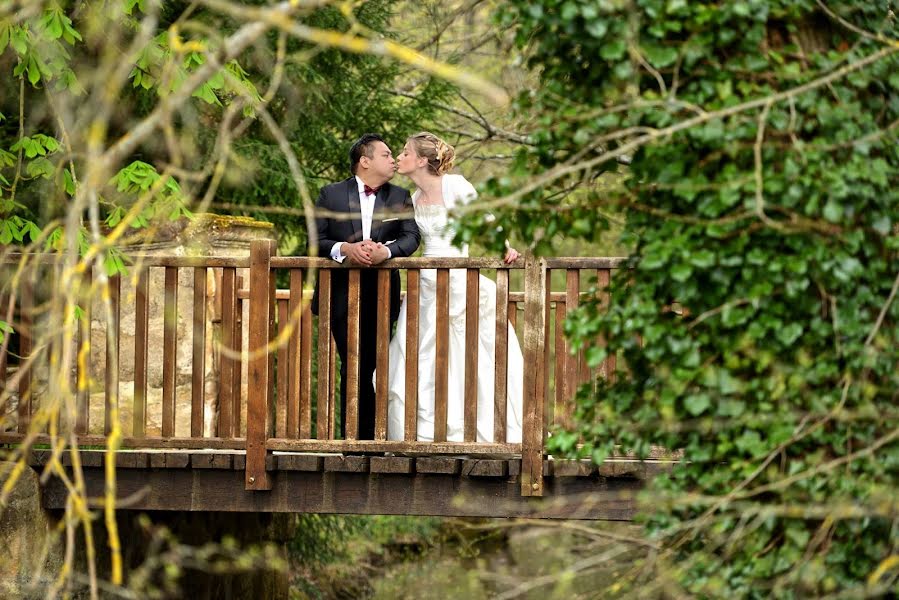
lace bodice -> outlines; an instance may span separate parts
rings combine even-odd
[[[411,196],[415,209],[415,218],[421,234],[424,257],[468,257],[468,245],[459,248],[453,245],[452,241],[455,233],[449,225],[448,211],[458,204],[466,204],[477,196],[476,190],[463,176],[455,174],[446,174],[442,178],[443,205],[419,204],[418,200],[421,194],[419,189]]]
[[[467,247],[461,249],[451,244],[455,233],[449,225],[448,211],[446,207],[441,205],[423,205],[415,204],[415,219],[420,231],[423,247],[423,257],[463,257],[468,256]]]

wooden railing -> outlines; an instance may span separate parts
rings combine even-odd
[[[133,388],[130,423],[122,423],[124,447],[208,448],[246,450],[246,489],[271,490],[265,459],[272,451],[327,452],[412,452],[432,454],[521,454],[521,494],[542,496],[545,431],[549,425],[570,423],[577,386],[598,377],[614,377],[616,366],[613,356],[592,374],[581,357],[570,355],[561,327],[565,317],[587,293],[601,293],[621,259],[581,258],[521,259],[512,265],[486,258],[398,258],[378,266],[378,324],[377,377],[374,440],[357,440],[360,270],[320,258],[276,256],[273,242],[253,242],[249,258],[171,257],[139,258],[128,273],[124,297],[122,277],[109,278],[109,310],[102,322],[113,332],[105,348],[103,430],[91,423],[89,373],[91,349],[83,345],[72,378],[76,395],[74,428],[80,444],[103,444],[113,424],[109,418],[120,397],[119,362],[122,341],[132,336],[122,332],[122,300],[133,306]],[[446,419],[448,399],[446,362],[437,360],[435,441],[417,441],[418,301],[421,270],[437,269],[437,356],[447,355],[450,269],[465,269],[467,315],[477,312],[479,276],[483,271],[496,281],[496,345],[494,442],[477,442],[477,352],[467,353],[464,390],[464,441],[446,440]],[[61,322],[36,309],[34,280],[26,278],[2,305],[15,329],[15,357],[4,344],[0,358],[1,405],[17,404],[16,414],[0,422],[0,442],[13,443],[43,441],[49,423],[33,419],[50,386],[36,375],[65,341],[54,337],[54,324]],[[390,270],[405,270],[409,306],[406,331],[395,334],[407,336],[405,421],[404,440],[387,440],[387,388]],[[345,439],[339,439],[336,355],[329,317],[332,272],[348,269],[349,301]],[[505,440],[507,323],[512,322],[524,353],[523,437],[520,444]],[[187,401],[177,402],[179,354],[179,275],[187,269],[192,285],[189,433],[176,427],[176,413],[185,415]],[[148,404],[148,372],[161,361],[161,396],[158,408]],[[307,274],[317,277],[321,297],[319,318],[311,315]],[[162,314],[163,348],[150,347],[150,318]],[[92,302],[84,300],[78,343],[89,339]],[[479,319],[466,319],[466,347],[477,349]],[[150,297],[150,277],[164,278],[162,303]],[[160,412],[158,428],[148,427],[151,409]],[[523,275],[524,290],[512,290],[516,272]],[[88,269],[80,280],[83,289],[90,288],[92,278]],[[59,270],[48,257],[42,257],[43,270]],[[278,278],[289,283],[287,289],[275,289]],[[38,336],[36,322],[43,321],[45,336]],[[51,306],[44,291],[37,305]],[[94,291],[79,293],[84,298],[100,297]]]

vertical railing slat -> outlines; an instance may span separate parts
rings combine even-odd
[[[244,310],[245,304],[243,299],[237,298],[236,303],[235,339],[234,348],[238,355],[232,374],[233,378],[232,385],[232,398],[233,402],[231,414],[233,437],[239,438],[242,432],[243,384],[243,369],[248,360],[248,355],[243,352],[243,342],[244,338],[243,329],[245,321],[244,316]],[[243,289],[244,283],[244,276],[237,276],[237,290]]]
[[[578,361],[578,357],[570,353],[570,348],[566,342],[565,351],[565,373],[563,382],[564,390],[564,396],[566,403],[572,403],[577,391],[579,382],[578,375],[579,368]],[[568,269],[566,273],[566,308],[568,312],[573,312],[578,308],[579,304],[580,274],[578,269]]]
[[[529,252],[526,257],[525,274],[525,313],[524,354],[525,374],[521,482],[521,496],[543,496],[543,445],[544,435],[545,371],[544,356],[547,280],[545,259],[538,259]]]
[[[552,423],[554,415],[554,405],[549,398],[550,368],[553,347],[551,333],[551,312],[552,308],[551,295],[552,270],[546,269],[546,280],[544,304],[544,329],[542,341],[543,352],[544,382],[543,394],[544,394],[544,423],[547,430]]]
[[[345,417],[344,430],[344,438],[350,440],[358,439],[359,435],[358,427],[359,401],[360,322],[360,272],[357,268],[349,271],[347,328],[346,349],[347,354],[346,377],[346,406],[343,412]]]
[[[568,412],[566,401],[564,380],[566,361],[566,346],[564,334],[564,322],[566,315],[566,304],[564,300],[552,302],[553,308],[552,312],[554,325],[554,392],[555,396],[554,401],[553,424],[565,426]]]
[[[92,288],[93,282],[92,266],[88,264],[81,282],[80,301],[82,303],[83,315],[79,325],[78,340],[76,386],[77,393],[76,402],[76,416],[75,431],[79,434],[87,434],[89,430],[90,391],[91,377],[91,329],[93,292]]]
[[[331,429],[329,422],[332,412],[331,359],[332,349],[330,321],[331,317],[331,270],[322,268],[319,272],[319,287],[318,310],[319,319],[318,336],[318,359],[317,426],[316,437],[320,440],[326,440],[331,439]]]
[[[284,438],[288,436],[288,419],[289,401],[288,397],[289,365],[289,344],[284,341],[284,336],[288,326],[289,316],[289,305],[288,300],[277,300],[278,326],[277,369],[277,383],[275,437]]]
[[[177,310],[178,296],[178,267],[165,267],[164,333],[163,364],[162,416],[161,431],[163,437],[173,437],[175,433],[175,395],[177,356],[177,328],[178,314]]]
[[[17,431],[22,434],[27,433],[29,428],[32,411],[32,366],[27,366],[33,347],[33,327],[34,297],[33,270],[29,269],[22,274],[19,304],[19,369],[23,370],[20,377],[18,388],[19,398]]]
[[[311,422],[312,408],[312,396],[311,392],[312,380],[312,348],[313,318],[310,306],[303,300],[302,321],[302,334],[300,342],[300,358],[299,363],[300,367],[299,382],[299,438],[309,440],[312,436]]]
[[[565,339],[563,347],[564,357],[564,369],[560,379],[563,390],[562,396],[565,409],[565,424],[570,426],[570,420],[573,413],[574,401],[577,390],[577,372],[578,368],[576,357],[571,355],[570,346]],[[566,312],[572,312],[577,309],[579,302],[580,274],[578,269],[567,269],[566,274]]]
[[[405,393],[404,438],[407,442],[417,440],[418,389],[419,343],[420,289],[420,271],[416,269],[410,269],[407,273],[407,294],[406,333]]]
[[[329,385],[328,416],[327,422],[329,439],[336,439],[339,430],[337,421],[339,408],[341,400],[339,396],[339,387],[337,384],[337,359],[338,355],[337,351],[336,342],[333,337],[331,337],[327,380]]]
[[[276,381],[275,368],[276,349],[270,348],[267,352],[268,359],[267,376],[266,424],[265,433],[266,439],[275,435],[275,411],[277,406],[275,394],[275,385]],[[277,333],[276,279],[274,270],[269,268],[269,296],[270,300],[269,313],[269,327],[268,344],[274,343]],[[272,255],[276,254],[273,249]]]
[[[274,249],[274,242],[267,239],[251,242],[250,271],[249,362],[245,486],[247,490],[271,490],[271,481],[265,468],[266,456],[266,440],[269,429],[269,396],[271,387],[270,354],[267,349],[271,337],[272,317],[274,301],[273,285],[270,264]]]
[[[134,382],[132,422],[132,433],[134,437],[142,438],[146,436],[147,399],[147,373],[149,318],[149,269],[144,267],[137,274],[135,292],[135,329],[134,352]]]
[[[479,269],[467,269],[466,274],[466,337],[464,395],[463,439],[467,442],[473,442],[477,440],[478,366],[479,331]]]
[[[390,330],[390,271],[381,268],[378,272],[377,291],[377,330],[375,410],[375,440],[386,440],[387,434],[387,411],[388,377]]]
[[[508,374],[509,310],[509,271],[505,269],[498,269],[496,276],[496,314],[495,357],[494,410],[494,434],[493,441],[501,443],[506,441],[506,433],[508,382]]]
[[[206,289],[207,269],[203,267],[195,267],[193,280],[192,353],[191,423],[191,437],[201,439],[204,435],[205,409],[205,349],[206,327]]]
[[[448,367],[449,345],[449,283],[450,273],[448,269],[437,269],[436,290],[436,331],[435,354],[438,358],[435,362],[435,408],[434,441],[438,442],[447,441],[448,397]]]
[[[291,332],[289,338],[287,358],[285,363],[280,363],[279,357],[279,373],[283,367],[287,378],[287,398],[286,423],[285,427],[286,437],[293,438],[298,437],[298,425],[300,405],[299,397],[300,393],[300,376],[302,369],[301,337],[303,333],[302,304],[302,292],[303,274],[300,269],[291,269],[289,273],[289,298],[287,307],[289,323],[291,327]]]
[[[610,269],[598,269],[596,273],[597,275],[597,284],[599,288],[601,300],[604,310],[608,311],[611,300],[611,296],[609,288],[611,273]],[[617,365],[617,360],[615,354],[609,354],[604,361],[602,367],[602,376],[609,383],[614,382]],[[600,341],[604,346],[608,341],[604,339]]]
[[[8,354],[9,335],[7,335],[0,347],[0,398],[6,393],[7,376]],[[13,319],[14,302],[15,300],[13,295],[4,293],[0,295],[0,319],[8,323],[12,323]],[[4,406],[5,402],[0,402],[0,410]],[[5,272],[3,276],[8,276]]]
[[[234,370],[240,368],[240,363],[234,356],[235,351],[240,352],[235,343],[236,336],[237,310],[236,268],[224,268],[222,272],[221,295],[221,308],[222,332],[221,345],[218,426],[218,437],[229,438],[234,436],[232,421],[234,397],[234,389],[233,384]]]
[[[111,322],[107,322],[107,334],[105,388],[105,405],[104,430],[108,435],[112,428],[112,407],[118,408],[119,391],[120,339],[120,308],[121,278],[119,274],[108,278],[109,298],[109,306]]]

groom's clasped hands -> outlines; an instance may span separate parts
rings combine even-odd
[[[341,247],[341,251],[352,263],[364,266],[370,266],[379,264],[390,257],[387,247],[382,243],[369,240],[364,240],[356,243],[345,242]]]

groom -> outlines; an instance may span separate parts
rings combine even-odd
[[[380,136],[368,133],[362,136],[350,148],[349,154],[352,177],[344,181],[326,186],[321,191],[316,203],[316,214],[318,255],[363,268],[360,279],[359,365],[358,426],[359,439],[374,439],[375,415],[375,393],[372,378],[376,363],[377,301],[377,269],[364,269],[390,258],[410,256],[419,246],[420,234],[413,217],[413,207],[408,190],[388,183],[395,173],[395,161],[389,148]],[[346,422],[348,271],[334,268],[331,280],[331,329],[341,361],[340,413],[345,438]],[[390,310],[391,328],[398,317],[400,305],[400,279],[398,271],[392,270],[390,278]],[[318,314],[319,292],[317,284],[312,304],[313,313]]]

